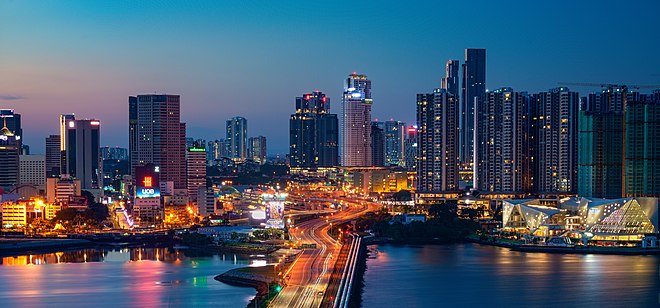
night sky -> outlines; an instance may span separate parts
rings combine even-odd
[[[447,58],[463,61],[464,48],[487,48],[487,89],[511,86],[515,90],[535,92],[555,87],[559,81],[605,83],[660,84],[660,17],[660,1],[511,1],[451,1],[414,2],[410,1],[329,1],[323,5],[306,1],[56,1],[0,0],[0,108],[12,108],[23,115],[24,142],[36,153],[43,153],[45,136],[57,133],[58,114],[75,113],[78,118],[99,118],[102,122],[102,145],[128,147],[127,113],[128,95],[155,93],[181,94],[182,120],[187,123],[189,137],[212,139],[224,138],[225,119],[238,115],[248,118],[248,136],[267,136],[269,154],[288,152],[288,117],[294,110],[295,96],[319,89],[330,96],[332,113],[339,113],[343,79],[353,71],[368,75],[373,84],[373,119],[414,122],[415,93],[427,92],[439,86]],[[581,92],[595,90],[588,88],[572,88]]]

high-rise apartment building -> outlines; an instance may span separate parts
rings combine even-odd
[[[465,50],[465,61],[462,66],[463,72],[460,111],[460,121],[459,126],[460,130],[459,151],[460,161],[463,167],[470,170],[474,164],[475,146],[474,138],[475,134],[475,111],[476,105],[486,92],[486,49],[474,49],[470,48]]]
[[[45,148],[45,168],[47,177],[59,177],[61,173],[61,168],[60,163],[61,163],[60,140],[60,135],[51,135],[45,138],[46,147]]]
[[[66,149],[65,153],[66,161],[64,173],[72,177],[80,180],[83,189],[97,189],[102,188],[103,184],[102,167],[102,159],[100,153],[100,121],[93,119],[87,119],[85,120],[72,120],[67,123],[66,136]]]
[[[226,121],[226,141],[228,145],[229,153],[229,157],[237,161],[244,161],[248,157],[247,152],[247,120],[242,117],[238,116],[230,119]]]
[[[385,165],[385,131],[383,122],[373,121],[375,122],[371,122],[371,141],[372,149],[371,147],[372,159],[371,157],[372,166],[380,167]]]
[[[580,111],[578,123],[579,127],[578,138],[578,195],[583,197],[604,198],[613,199],[622,197],[623,176],[623,160],[624,115],[622,111],[593,112],[589,111]]]
[[[341,161],[343,166],[370,166],[372,157],[371,148],[371,110],[373,101],[371,94],[371,82],[366,75],[359,75],[354,72],[345,80],[342,101],[341,140]]]
[[[417,162],[418,149],[417,136],[417,125],[413,125],[408,127],[405,135],[404,145],[404,149],[405,155],[404,153],[405,166],[407,170],[412,171],[416,170]]]
[[[315,91],[296,98],[296,113],[291,115],[289,123],[290,131],[290,167],[330,167],[338,165],[338,125],[337,114],[329,114],[330,100],[324,93]]]
[[[579,97],[578,92],[572,92],[568,88],[560,87],[534,95],[529,107],[534,109],[531,115],[530,149],[534,152],[530,157],[530,163],[534,164],[533,179],[534,190],[541,193],[575,193],[577,189],[577,154],[578,150],[577,141]]]
[[[153,164],[159,168],[160,183],[172,182],[175,189],[185,189],[187,184],[186,175],[185,142],[185,123],[180,123],[180,95],[147,94],[129,98],[129,148],[132,174],[135,175],[135,168],[149,163]]]
[[[417,192],[448,192],[457,190],[459,177],[458,146],[458,104],[454,96],[445,89],[437,89],[432,93],[417,94],[417,143],[418,147],[417,164]]]
[[[632,101],[628,101],[626,105],[625,120],[625,168],[624,197],[660,197],[660,99],[657,97],[660,91],[655,91],[656,97],[650,96],[644,100]]]
[[[384,122],[385,146],[385,165],[390,166],[405,166],[405,161],[404,157],[405,151],[405,142],[406,126],[404,122],[391,120]]]
[[[486,192],[517,193],[530,192],[532,180],[529,147],[529,96],[524,92],[515,92],[510,88],[502,88],[485,94],[484,98],[479,100],[476,109],[476,141],[474,185],[479,191]]]
[[[193,203],[197,201],[198,188],[206,186],[206,148],[198,148],[192,147],[187,149],[186,155],[187,173],[187,182],[188,196]]]
[[[250,137],[248,140],[248,158],[260,164],[264,164],[266,162],[267,150],[267,142],[266,137],[262,136],[258,136],[256,137]]]
[[[459,94],[460,90],[459,85],[459,69],[460,67],[459,60],[447,60],[445,69],[446,67],[445,77],[442,78],[441,83],[441,88],[446,89],[449,94],[453,95],[456,101],[459,102]]]

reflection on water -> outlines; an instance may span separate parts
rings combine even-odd
[[[659,256],[578,255],[513,252],[504,248],[468,244],[441,246],[407,246],[379,245],[369,247],[378,251],[367,262],[364,291],[362,298],[364,307],[387,307],[395,303],[405,307],[472,306],[518,307],[544,306],[657,307],[660,289],[660,279],[658,275]]]
[[[149,307],[172,306],[202,306],[241,307],[246,305],[255,293],[254,289],[229,286],[214,279],[215,276],[233,268],[248,266],[265,261],[257,259],[252,260],[235,254],[219,255],[202,254],[198,252],[169,248],[122,248],[118,249],[87,249],[75,251],[7,257],[3,257],[0,269],[0,301],[3,307],[30,306],[51,306],[56,307],[87,306],[91,303],[97,303],[116,306],[140,306]]]

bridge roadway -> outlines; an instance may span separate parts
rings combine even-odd
[[[317,249],[305,249],[288,273],[285,287],[271,303],[269,307],[319,307],[330,278],[330,274],[333,272],[336,259],[341,249],[341,244],[327,234],[332,224],[336,225],[355,218],[363,214],[369,209],[377,206],[370,203],[366,207],[360,202],[344,201],[351,206],[347,210],[328,216],[327,220],[323,218],[314,219],[300,223],[290,230],[290,235],[301,244],[316,243]]]

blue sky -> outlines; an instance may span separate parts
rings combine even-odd
[[[1,0],[0,5],[0,108],[13,108],[23,115],[24,139],[36,152],[43,152],[45,136],[57,132],[57,114],[74,112],[79,117],[99,118],[102,122],[102,144],[127,146],[127,96],[155,92],[182,95],[182,120],[187,123],[188,136],[209,139],[224,138],[224,120],[237,115],[248,118],[248,135],[266,135],[270,154],[288,152],[288,115],[294,111],[294,97],[316,89],[328,93],[332,102],[332,112],[339,112],[343,78],[353,71],[366,74],[373,82],[373,117],[383,120],[392,118],[412,123],[415,112],[415,94],[429,91],[439,86],[447,58],[463,60],[463,49],[470,47],[487,48],[487,88],[492,89],[504,86],[532,92],[555,87],[559,81],[660,84],[659,1],[636,1],[627,5],[613,1],[473,1],[419,1],[329,1],[325,3],[302,1],[61,1]],[[593,89],[574,88],[582,93]]]

